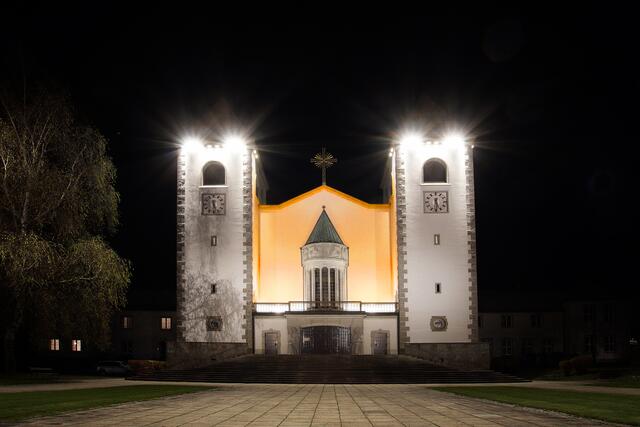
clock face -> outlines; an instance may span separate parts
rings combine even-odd
[[[207,193],[202,195],[202,215],[225,215],[225,194],[221,193]]]
[[[424,210],[425,213],[448,213],[449,209],[448,196],[448,191],[425,191],[423,196]]]

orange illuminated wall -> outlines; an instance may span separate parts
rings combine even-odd
[[[330,187],[323,185],[279,205],[259,205],[259,224],[254,224],[254,233],[259,234],[253,239],[259,253],[253,264],[257,273],[255,279],[255,301],[260,302],[282,302],[303,300],[303,283],[300,251],[312,230],[324,206],[331,220],[343,241],[349,248],[348,287],[348,299],[354,301],[377,302],[395,302],[395,274],[393,270],[395,253],[390,242],[395,235],[389,204],[368,204]]]

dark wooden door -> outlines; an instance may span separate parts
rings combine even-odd
[[[387,334],[383,332],[373,332],[373,355],[387,355]]]
[[[302,353],[311,354],[351,354],[351,331],[349,327],[331,326],[313,326],[302,328],[301,334],[302,348]]]
[[[265,334],[265,354],[270,355],[277,355],[278,353],[278,333],[268,332],[266,333]]]

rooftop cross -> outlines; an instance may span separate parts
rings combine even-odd
[[[321,153],[318,153],[313,156],[310,161],[317,167],[322,169],[322,184],[326,186],[326,168],[330,167],[338,161],[332,154],[326,152],[325,147],[323,147]]]

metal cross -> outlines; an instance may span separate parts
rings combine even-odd
[[[322,169],[322,184],[326,186],[326,168],[330,167],[338,161],[332,154],[326,152],[324,146],[321,153],[318,153],[313,156],[310,161],[317,167]]]

